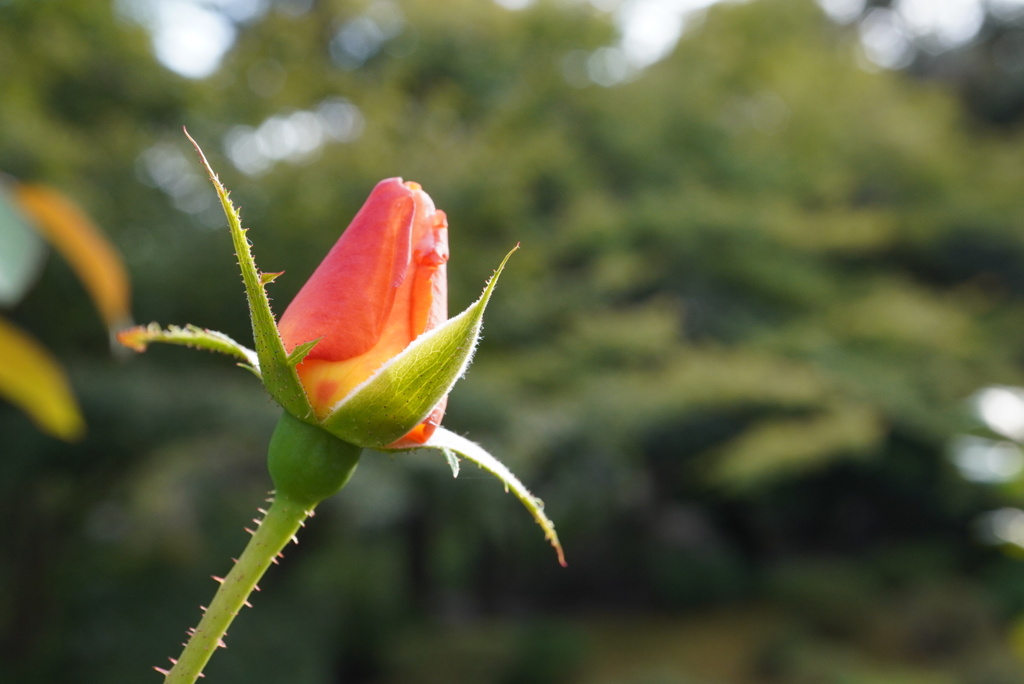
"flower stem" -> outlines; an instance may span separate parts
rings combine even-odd
[[[223,639],[228,628],[269,566],[293,537],[312,511],[284,496],[278,494],[254,533],[250,541],[227,576],[221,581],[221,585],[198,625],[192,632],[179,658],[166,674],[165,684],[194,684],[216,649],[224,644]]]

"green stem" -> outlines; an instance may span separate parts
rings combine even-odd
[[[192,633],[178,660],[166,675],[165,684],[193,684],[199,677],[215,650],[222,645],[226,631],[269,566],[292,539],[305,520],[313,511],[279,494],[274,500],[243,552],[227,576],[221,581],[221,585],[198,625]]]

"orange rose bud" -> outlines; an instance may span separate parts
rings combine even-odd
[[[418,184],[393,178],[379,182],[352,222],[279,319],[279,333],[289,353],[300,344],[320,339],[296,369],[318,419],[323,421],[344,398],[423,333],[447,321],[446,263],[448,259],[447,219]],[[426,442],[443,418],[446,398],[442,399],[427,418],[394,445],[413,446]]]

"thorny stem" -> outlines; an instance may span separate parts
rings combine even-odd
[[[265,572],[287,544],[294,539],[297,532],[312,511],[286,497],[278,495],[259,523],[248,544],[226,577],[220,580],[221,585],[197,627],[190,631],[190,637],[178,659],[170,670],[155,668],[166,676],[163,684],[194,684],[216,649],[225,645],[223,641],[227,629],[243,606],[248,604],[248,598]]]

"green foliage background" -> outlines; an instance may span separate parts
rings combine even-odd
[[[140,322],[192,323],[248,339],[248,320],[228,237],[180,128],[187,125],[240,205],[261,268],[285,273],[270,289],[280,312],[378,180],[393,175],[420,182],[450,218],[452,312],[472,302],[501,255],[521,241],[488,312],[482,349],[452,397],[445,425],[488,446],[546,500],[571,564],[562,571],[526,514],[487,477],[466,471],[453,483],[443,461],[421,456],[366,458],[346,492],[324,506],[207,670],[212,682],[788,682],[994,683],[1022,681],[1012,637],[1024,603],[1024,566],[977,539],[978,516],[1019,499],[1019,490],[967,483],[946,457],[950,437],[972,427],[963,400],[986,384],[1024,384],[1024,139],[1005,107],[988,119],[947,84],[859,66],[855,28],[833,25],[811,1],[767,0],[712,8],[669,57],[618,86],[570,85],[565,69],[616,39],[610,17],[584,4],[541,2],[516,12],[482,0],[319,1],[303,12],[283,0],[244,25],[220,69],[206,80],[187,81],[156,63],[144,30],[118,17],[111,3],[0,1],[0,168],[20,178],[53,184],[82,203],[122,251],[133,277],[135,312]],[[142,682],[177,644],[246,538],[241,531],[269,487],[262,458],[277,411],[251,376],[220,358],[159,348],[137,358],[111,357],[104,334],[67,266],[52,260],[30,297],[10,314],[66,362],[90,424],[87,439],[71,446],[44,437],[9,406],[0,406],[0,681]],[[222,152],[229,131],[339,97],[357,106],[365,121],[359,137],[248,177]],[[365,62],[338,64],[328,47],[338,29],[383,9],[402,22]]]

